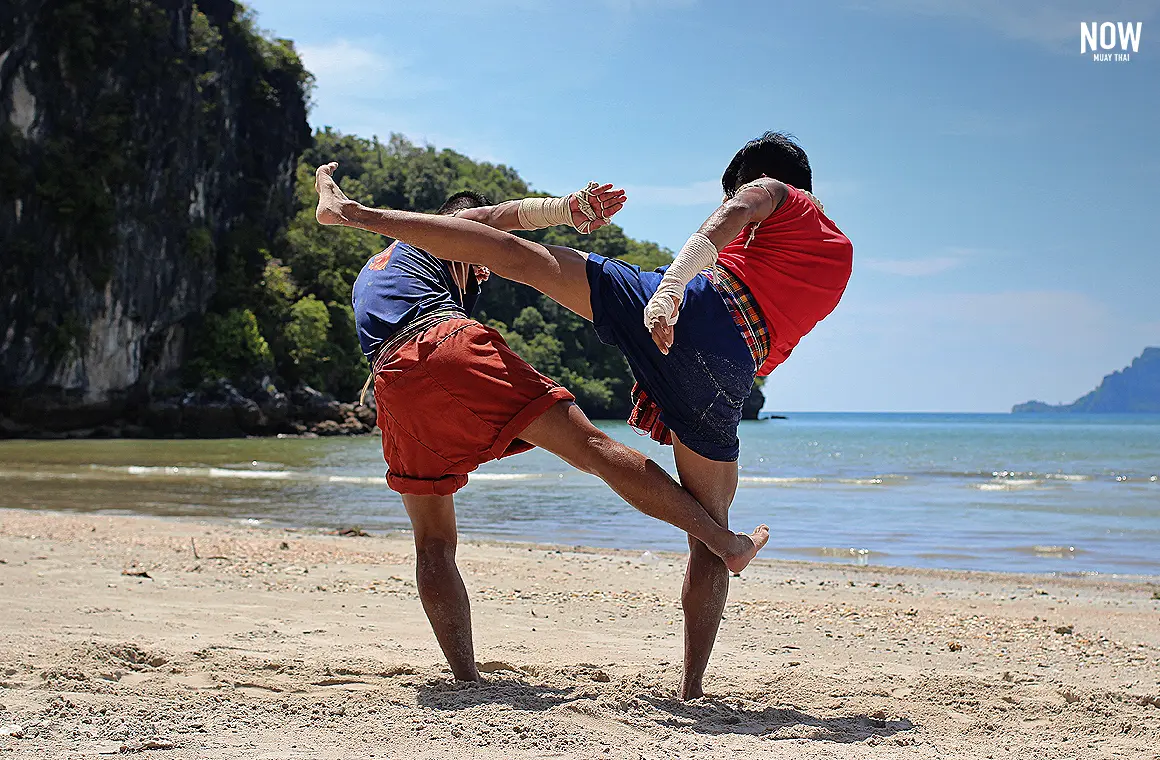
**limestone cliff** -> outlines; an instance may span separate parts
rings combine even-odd
[[[264,39],[236,3],[225,0],[17,0],[0,5],[0,416],[46,428],[73,428],[112,420],[170,378],[183,360],[185,329],[201,317],[214,295],[235,280],[256,280],[266,259],[263,249],[292,214],[293,173],[298,155],[310,142],[305,100],[308,78],[289,42]]]

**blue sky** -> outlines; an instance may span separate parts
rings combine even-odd
[[[742,143],[768,129],[789,130],[810,153],[817,193],[855,245],[855,273],[839,310],[810,334],[767,384],[768,408],[795,411],[1002,411],[1025,400],[1071,401],[1160,339],[1160,146],[1160,3],[1151,1],[1016,3],[1001,0],[858,0],[804,3],[673,0],[592,0],[580,4],[531,0],[307,3],[299,0],[254,0],[260,26],[294,40],[317,81],[311,123],[365,136],[394,133],[516,168],[536,189],[563,193],[594,179],[623,185],[630,201],[618,219],[629,234],[677,249],[719,202],[719,174]],[[1079,52],[1081,21],[1143,21],[1139,50],[1126,62],[1096,62]]]

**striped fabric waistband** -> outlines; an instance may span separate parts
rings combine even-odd
[[[435,325],[451,319],[467,319],[469,318],[462,310],[447,307],[434,310],[415,319],[409,323],[393,337],[383,343],[376,352],[372,361],[372,375],[378,372],[382,364],[401,347]]]
[[[770,332],[760,309],[752,293],[744,283],[726,268],[718,264],[705,271],[714,288],[723,299],[746,343],[749,348],[757,370],[763,366],[770,353],[771,339]]]

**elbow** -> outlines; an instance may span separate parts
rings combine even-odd
[[[744,224],[750,222],[760,211],[759,204],[747,195],[732,198],[724,205],[724,216],[730,221],[736,221]]]

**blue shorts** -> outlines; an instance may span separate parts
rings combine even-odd
[[[661,354],[643,323],[644,307],[658,287],[666,266],[651,273],[619,260],[588,253],[586,270],[591,292],[594,325],[601,342],[618,347],[626,358],[636,380],[661,410],[661,420],[691,451],[714,461],[736,461],[739,454],[738,428],[743,406],[751,391],[757,370],[752,355],[725,302],[704,275],[698,275],[687,287],[678,322],[674,329],[674,343],[668,355]]]

